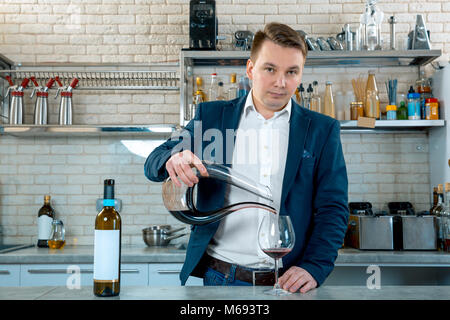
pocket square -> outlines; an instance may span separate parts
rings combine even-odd
[[[308,158],[312,158],[313,156],[306,150],[304,150],[302,157],[302,158],[306,159]]]

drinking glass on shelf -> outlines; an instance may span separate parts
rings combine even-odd
[[[295,234],[290,217],[288,216],[269,213],[265,213],[258,232],[258,241],[260,249],[266,254],[275,259],[275,283],[273,288],[263,293],[274,295],[286,295],[291,293],[282,289],[278,283],[278,260],[287,254],[293,249],[295,241]]]

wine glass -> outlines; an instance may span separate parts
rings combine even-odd
[[[275,283],[273,289],[263,292],[272,295],[286,295],[291,293],[282,289],[278,283],[278,260],[287,254],[293,249],[295,241],[295,234],[290,217],[288,216],[269,213],[265,213],[264,217],[258,231],[258,240],[259,246],[263,252],[275,260]]]

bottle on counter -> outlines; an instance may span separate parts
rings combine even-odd
[[[218,90],[218,82],[217,75],[216,73],[212,73],[211,76],[211,80],[210,85],[208,91],[208,100],[211,101],[215,101],[217,100]]]
[[[420,76],[418,80],[416,81],[417,91],[420,95],[420,101],[421,119],[426,119],[426,99],[432,98],[432,94],[430,82],[430,79],[429,79],[425,77],[425,73],[423,70],[420,72]]]
[[[339,120],[345,120],[345,110],[344,105],[345,101],[344,98],[344,94],[342,91],[338,91],[336,94],[334,101],[335,101],[336,115],[336,119]]]
[[[432,215],[436,216],[437,224],[438,228],[437,245],[438,250],[443,250],[443,227],[442,222],[443,222],[441,218],[442,216],[442,211],[444,211],[444,196],[443,192],[444,192],[442,184],[439,184],[438,187],[437,191],[438,199],[436,207],[435,207],[431,213]]]
[[[55,217],[55,213],[50,203],[50,199],[51,199],[50,195],[44,195],[44,205],[40,209],[38,213],[38,238],[37,247],[48,247],[48,240],[50,239],[52,231],[52,223]]]
[[[309,110],[313,110],[313,88],[311,84],[309,84],[306,90],[306,96],[304,100],[305,100],[304,105],[305,108]]]
[[[326,85],[324,99],[324,108],[323,113],[333,118],[335,118],[336,117],[335,112],[335,105],[332,90],[332,82],[327,80]]]
[[[299,87],[298,87],[300,99],[300,101],[298,102],[301,107],[305,107],[305,90],[302,83],[301,83]]]
[[[94,275],[93,273],[94,284],[93,291],[96,296],[102,297],[115,296],[119,294],[120,290],[120,271],[121,239],[121,218],[119,214],[115,209],[114,192],[114,185],[115,183],[113,179],[104,180],[104,193],[103,208],[98,214],[95,221],[94,260]]]
[[[436,206],[438,201],[438,197],[437,192],[438,188],[436,187],[434,187],[433,190],[433,204],[431,208],[430,209],[430,213],[432,213]]]
[[[238,94],[238,87],[236,81],[236,73],[232,73],[230,76],[230,86],[228,90],[228,99],[231,100],[236,99]]]
[[[450,252],[450,183],[446,183],[445,185],[446,199],[446,205],[445,205],[441,215],[443,231],[443,250],[446,252]]]
[[[439,118],[439,104],[438,99],[434,98],[427,98],[425,102],[425,119],[428,120],[438,120]]]
[[[311,110],[321,113],[322,113],[322,106],[321,104],[322,102],[320,94],[319,96],[318,81],[314,80],[316,81],[313,81],[313,88],[311,100]]]
[[[365,101],[365,117],[380,119],[380,104],[379,93],[375,77],[375,71],[370,69],[366,86]]]
[[[250,82],[248,77],[244,75],[240,77],[238,87],[238,97],[242,97],[247,95],[249,92],[251,88],[250,86]]]

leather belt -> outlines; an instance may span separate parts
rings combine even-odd
[[[253,285],[264,286],[273,286],[275,281],[275,274],[273,270],[253,270],[236,265],[235,278],[237,280],[252,283]],[[231,268],[234,265],[207,255],[207,260],[206,265],[211,268],[225,275],[225,276],[229,275]]]

